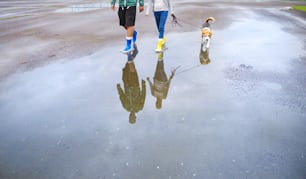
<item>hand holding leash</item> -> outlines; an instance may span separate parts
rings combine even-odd
[[[171,14],[172,18],[172,25],[174,26],[179,25],[181,27],[182,26],[178,21],[175,15],[173,14]]]

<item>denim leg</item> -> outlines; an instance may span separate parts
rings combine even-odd
[[[159,39],[162,39],[164,37],[164,33],[165,25],[168,15],[168,11],[161,11],[160,14],[159,29]]]
[[[154,14],[156,25],[159,32],[160,17],[160,12],[154,12]]]

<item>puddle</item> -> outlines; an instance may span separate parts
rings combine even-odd
[[[258,84],[244,96],[235,95],[232,91],[242,83],[249,82],[250,78],[244,78],[237,84],[235,80],[229,79],[224,69],[234,66],[244,74],[267,71],[281,73],[292,82],[292,86],[303,89],[288,73],[291,60],[305,54],[301,46],[303,40],[287,33],[277,23],[243,19],[227,29],[214,31],[209,53],[202,54],[199,32],[172,33],[167,36],[168,49],[162,56],[155,53],[156,39],[143,37],[138,40],[138,53],[132,64],[128,62],[129,58],[118,51],[124,44],[124,39],[116,45],[102,49],[95,54],[77,59],[61,61],[23,73],[16,74],[0,83],[0,150],[0,177],[15,178],[22,175],[31,178],[104,178],[149,178],[264,178],[281,178],[285,176],[292,178],[302,178],[304,173],[297,173],[300,162],[305,165],[304,151],[306,144],[304,138],[306,130],[304,126],[305,113],[287,105],[281,105],[272,99],[279,99],[290,95],[290,91],[284,91],[285,81],[263,81],[262,85]],[[301,100],[301,105],[305,105],[304,95],[301,91],[298,95]],[[202,63],[202,58],[209,59],[207,63]],[[162,98],[162,103],[157,103],[157,97]],[[278,39],[282,39],[287,43],[280,43]],[[292,161],[292,154],[298,159]],[[300,92],[294,89],[293,93]]]
[[[108,3],[99,3],[87,4],[83,4],[68,6],[68,7],[56,10],[55,12],[61,13],[65,13],[78,12],[91,11],[100,9],[105,8],[110,8],[111,6],[110,7],[110,2]]]
[[[250,65],[256,67],[260,71],[268,71],[272,69],[276,72],[284,73],[289,71],[291,66],[287,64],[294,58],[299,58],[299,55],[294,56],[293,58],[292,54],[299,54],[302,56],[306,55],[303,49],[303,42],[296,39],[294,35],[282,29],[281,25],[276,22],[269,22],[246,19],[234,24],[227,29],[227,33],[225,32],[219,33],[216,38],[226,38],[227,42],[223,42],[222,47],[227,59],[231,58],[230,63],[235,63],[239,61],[243,63],[247,61]],[[216,44],[218,49],[222,44]],[[266,34],[269,34],[269,38],[266,38]]]

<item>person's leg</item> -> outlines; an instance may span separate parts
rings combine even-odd
[[[157,14],[158,16],[158,22],[156,19],[156,23],[158,23],[158,27],[159,35],[158,43],[157,45],[156,52],[161,52],[164,44],[165,42],[164,34],[165,24],[167,19],[168,13],[168,11],[162,11]]]
[[[126,46],[122,51],[123,53],[127,53],[133,50],[132,42],[133,40],[134,28],[136,16],[136,6],[134,6],[126,8],[125,21],[125,26],[127,30],[126,41]],[[137,40],[135,39],[134,39],[135,41]]]
[[[155,20],[157,28],[157,29],[160,35],[160,18],[161,12],[159,11],[155,12],[154,13]],[[155,51],[157,52],[161,52],[162,51],[161,46],[161,42],[158,38],[157,47]]]
[[[119,24],[121,26],[126,29],[126,25],[125,27],[126,23],[126,17],[125,19],[126,13],[126,9],[123,7],[119,7],[118,10]]]
[[[165,28],[165,24],[168,16],[168,11],[161,11],[160,15],[159,30],[159,39],[163,39],[164,35]]]
[[[155,22],[156,22],[157,30],[159,31],[160,18],[160,14],[162,13],[159,12],[154,12]]]
[[[127,26],[127,37],[133,37],[134,30],[134,26]]]
[[[124,7],[119,7],[118,11],[119,21],[119,25],[126,29],[127,31],[126,20],[126,13],[127,9]],[[124,51],[128,49],[129,44],[129,40],[126,36],[126,47],[121,51]]]
[[[134,27],[135,25],[136,18],[136,14],[137,10],[136,11],[136,6],[133,6],[128,8],[126,19],[127,18],[126,22],[127,28],[127,36],[132,37],[133,37],[133,43],[136,43],[137,37],[137,32]]]

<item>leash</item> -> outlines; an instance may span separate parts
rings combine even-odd
[[[184,24],[186,24],[192,27],[196,28],[200,28],[200,26],[195,26],[197,25],[191,24],[191,23],[186,21],[179,18],[179,19],[173,14],[171,14],[172,18],[172,26],[176,27],[175,26],[183,27],[183,25],[179,22],[184,22]]]
[[[178,21],[175,15],[173,14],[171,14],[172,18],[172,26],[177,26],[177,25],[181,27],[183,26],[178,22]]]
[[[189,71],[201,66],[200,64],[196,65],[195,65],[185,69],[176,73],[176,75]],[[180,66],[179,65],[179,67],[180,67]]]
[[[183,22],[188,25],[194,28],[202,28],[200,27],[195,25],[181,19],[177,20],[179,19],[173,14],[171,14],[172,18],[172,26],[176,27],[175,26],[183,27],[183,25],[179,22]],[[173,72],[177,75],[182,73],[187,72],[201,66],[202,65],[198,64],[193,66],[192,66],[176,73],[175,72],[177,69],[181,67],[180,65],[173,70],[172,72]]]

